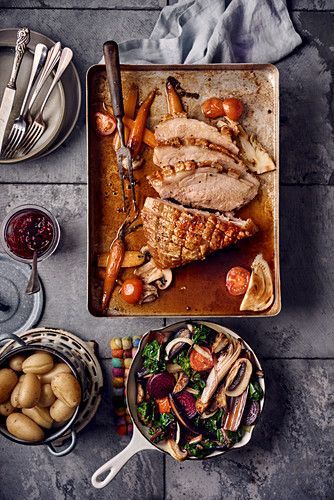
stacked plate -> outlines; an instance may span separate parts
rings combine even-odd
[[[44,156],[58,148],[66,139],[74,128],[79,114],[81,102],[81,89],[79,77],[74,64],[71,62],[53,91],[45,107],[43,117],[47,124],[47,128],[35,146],[28,154],[10,159],[0,159],[0,163],[14,163]],[[6,139],[14,121],[18,116],[30,75],[35,47],[39,42],[50,48],[56,43],[47,37],[34,31],[30,31],[30,41],[20,67],[16,83],[17,87],[15,98],[5,137]],[[13,63],[18,28],[0,29],[0,102],[10,76]],[[52,73],[32,108],[32,115],[36,114],[52,82],[55,73]]]

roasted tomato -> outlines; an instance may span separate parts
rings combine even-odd
[[[247,290],[250,278],[250,274],[248,270],[240,266],[236,266],[231,268],[228,273],[226,279],[226,286],[228,290],[231,295],[243,295]]]
[[[202,105],[202,111],[205,116],[209,118],[216,118],[224,116],[226,114],[224,109],[223,102],[220,98],[213,97],[205,101]]]
[[[211,350],[207,347],[201,346],[199,347],[209,354],[208,358],[199,352],[194,348],[193,349],[190,354],[189,361],[190,359],[190,364],[193,369],[197,371],[203,371],[211,369],[213,366],[213,360]]]
[[[107,114],[108,113],[97,112],[94,116],[94,127],[95,131],[101,135],[108,135],[112,134],[115,130],[116,128],[117,122],[114,116]]]
[[[138,278],[132,278],[124,281],[122,285],[121,292],[123,299],[127,302],[131,304],[137,303],[140,297],[143,287],[143,282]]]
[[[236,98],[229,98],[223,101],[223,108],[227,117],[232,120],[235,121],[240,117],[243,112],[243,105],[241,101]]]

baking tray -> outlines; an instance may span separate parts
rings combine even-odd
[[[167,78],[173,76],[188,93],[199,93],[199,98],[183,97],[182,103],[189,116],[202,119],[201,104],[210,97],[237,97],[243,102],[245,110],[239,121],[249,134],[254,132],[276,163],[276,170],[261,175],[261,186],[257,197],[250,203],[235,214],[242,219],[251,217],[260,229],[255,235],[210,255],[203,261],[195,262],[173,270],[173,283],[166,291],[159,291],[159,298],[152,303],[129,305],[120,297],[118,285],[114,290],[108,310],[101,312],[100,305],[102,282],[97,276],[96,267],[97,254],[108,251],[117,229],[123,221],[122,200],[115,153],[113,149],[111,136],[99,136],[92,128],[92,115],[103,107],[103,102],[111,104],[105,65],[94,65],[88,70],[86,83],[87,95],[88,194],[88,309],[93,316],[125,317],[174,316],[185,317],[234,316],[272,316],[277,314],[281,307],[281,297],[279,267],[279,102],[278,71],[275,66],[268,64],[217,64],[211,65],[121,65],[123,96],[127,95],[131,84],[136,83],[139,89],[139,101],[143,100],[152,89],[157,88],[158,93],[152,106],[147,125],[152,131],[163,115],[168,112],[165,89]],[[263,312],[239,311],[243,296],[230,296],[225,287],[226,274],[231,267],[240,265],[249,269],[257,253],[262,253],[272,272],[275,298],[273,304]],[[135,172],[137,201],[140,209],[147,196],[159,197],[145,178],[157,168],[152,161],[153,151],[147,145],[143,149],[144,165]],[[126,249],[140,249],[145,243],[142,228],[126,237]],[[121,271],[122,280],[132,276],[134,270]],[[130,185],[126,182],[126,190],[131,201]]]

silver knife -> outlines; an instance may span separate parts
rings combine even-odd
[[[26,47],[29,42],[30,38],[30,30],[25,27],[19,30],[17,34],[17,40],[15,50],[15,54],[14,61],[10,78],[5,90],[3,96],[0,109],[0,155],[6,128],[11,112],[16,90],[16,80],[19,69]]]

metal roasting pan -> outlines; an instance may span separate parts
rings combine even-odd
[[[275,66],[268,64],[216,64],[212,65],[171,66],[161,65],[121,65],[123,97],[126,97],[131,84],[136,83],[139,89],[139,102],[143,100],[153,88],[158,88],[158,93],[152,106],[147,125],[152,131],[163,115],[168,112],[165,89],[167,78],[171,76],[177,79],[185,91],[199,94],[199,98],[183,97],[182,103],[189,116],[202,119],[201,104],[210,97],[237,97],[244,103],[244,112],[239,120],[248,133],[254,132],[257,138],[269,152],[276,164],[276,170],[261,175],[261,186],[258,196],[250,203],[235,214],[241,218],[251,217],[260,229],[254,236],[210,255],[203,261],[195,262],[173,270],[173,283],[167,290],[160,292],[159,299],[152,303],[129,305],[120,297],[118,285],[114,290],[108,310],[102,313],[100,309],[102,282],[97,276],[96,267],[97,254],[108,250],[124,217],[122,210],[122,200],[115,153],[113,149],[111,136],[100,136],[92,128],[92,116],[103,109],[103,103],[111,104],[105,65],[94,65],[88,70],[86,82],[87,98],[88,193],[88,309],[93,316],[126,317],[198,317],[227,316],[232,317],[255,316],[272,316],[278,314],[281,308],[281,299],[279,261],[279,100],[278,71]],[[238,265],[251,269],[251,264],[258,253],[262,253],[270,266],[273,278],[275,299],[272,305],[263,312],[239,311],[242,296],[236,297],[229,294],[225,286],[226,274],[231,267]],[[134,172],[139,210],[147,196],[158,196],[145,178],[156,168],[152,161],[153,150],[145,145],[142,150],[145,164]],[[145,243],[142,228],[126,237],[126,249],[140,249]],[[132,276],[133,270],[122,270],[121,279]],[[126,192],[131,192],[127,181]]]

